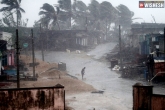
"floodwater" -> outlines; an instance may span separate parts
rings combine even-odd
[[[132,91],[132,87],[135,83],[140,82],[144,84],[147,82],[137,81],[129,79],[120,78],[120,74],[117,73],[113,71],[109,68],[110,64],[103,59],[106,55],[106,53],[108,53],[115,47],[116,43],[107,43],[105,44],[98,45],[95,49],[93,49],[86,53],[82,52],[79,54],[75,52],[68,53],[66,52],[49,52],[45,53],[45,61],[52,63],[55,62],[61,62],[66,63],[68,73],[73,76],[77,77],[80,80],[84,81],[86,83],[91,85],[96,89],[103,92],[102,94],[98,93],[84,93],[70,96],[66,96],[66,99],[70,99],[69,106],[73,107],[76,110],[93,110],[95,107],[95,110],[132,110],[133,102]],[[84,78],[83,80],[81,79],[81,75],[80,75],[82,67],[86,67]],[[165,89],[161,87],[157,87],[155,91],[162,93],[165,91]],[[36,57],[41,59],[41,52],[36,52]]]

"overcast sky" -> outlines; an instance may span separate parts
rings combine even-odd
[[[142,8],[139,8],[139,0],[96,0],[100,3],[104,1],[108,1],[109,2],[115,7],[121,4],[126,5],[130,10],[134,12],[134,17],[132,18],[140,17],[144,19],[142,19],[133,21],[136,22],[154,22],[152,16],[154,16],[157,23],[165,23],[165,8],[150,8],[146,9]],[[29,19],[28,26],[29,27],[33,26],[35,20],[39,20],[39,18],[40,18],[38,14],[40,10],[40,8],[44,3],[48,3],[52,5],[57,3],[58,0],[22,0],[21,7],[27,12],[22,14],[23,18],[24,19],[28,18]],[[81,0],[88,5],[90,2],[90,0]],[[0,9],[2,6],[1,4]],[[74,0],[72,0],[73,3]],[[154,0],[150,0],[152,1]]]

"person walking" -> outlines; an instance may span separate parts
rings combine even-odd
[[[82,79],[83,81],[83,77],[85,73],[85,68],[87,67],[84,67],[81,71]]]

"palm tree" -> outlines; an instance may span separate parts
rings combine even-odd
[[[119,21],[120,25],[126,29],[126,28],[130,28],[130,27],[132,23],[132,17],[134,16],[134,12],[130,11],[130,9],[126,6],[122,4],[120,4],[120,5],[116,7],[119,12]]]
[[[1,3],[2,4],[8,5],[7,6],[0,9],[0,12],[5,11],[10,11],[10,12],[14,10],[16,11],[12,12],[12,14],[16,12],[17,14],[17,29],[18,27],[18,23],[21,19],[22,15],[21,16],[21,12],[25,13],[24,8],[23,10],[20,6],[21,0],[2,0]],[[6,17],[7,17],[7,16],[6,15]]]
[[[81,28],[86,26],[84,25],[88,22],[86,21],[87,19],[87,13],[88,15],[87,9],[88,9],[85,3],[81,1],[77,1],[75,0],[75,1],[72,6],[73,9],[72,14],[73,21],[72,24],[73,22],[73,27],[71,28],[79,29],[83,29]]]
[[[17,24],[14,19],[13,14],[9,11],[5,11],[4,13],[3,11],[3,15],[6,16],[2,19],[4,24],[8,26],[9,27],[16,27]]]
[[[55,26],[57,24],[60,31],[60,29],[58,21],[58,13],[59,9],[57,6],[57,11],[55,11],[54,7],[51,5],[47,3],[44,3],[42,7],[40,8],[42,9],[39,13],[39,15],[42,15],[41,19],[38,21],[41,23],[43,23],[41,24],[47,28],[51,25]]]
[[[58,0],[58,2],[60,9],[62,9],[60,12],[60,14],[61,20],[65,21],[69,21],[68,20],[70,21],[66,23],[70,23],[69,24],[70,29],[72,26],[72,5],[71,0]],[[62,12],[62,10],[63,10],[63,11]]]
[[[96,0],[91,0],[91,2],[88,7],[90,15],[88,18],[88,19],[90,22],[89,23],[89,27],[91,27],[87,29],[98,30],[100,30],[100,5],[98,1]]]

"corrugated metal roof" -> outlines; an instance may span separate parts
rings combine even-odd
[[[154,60],[155,63],[161,62],[165,62],[165,60]]]

